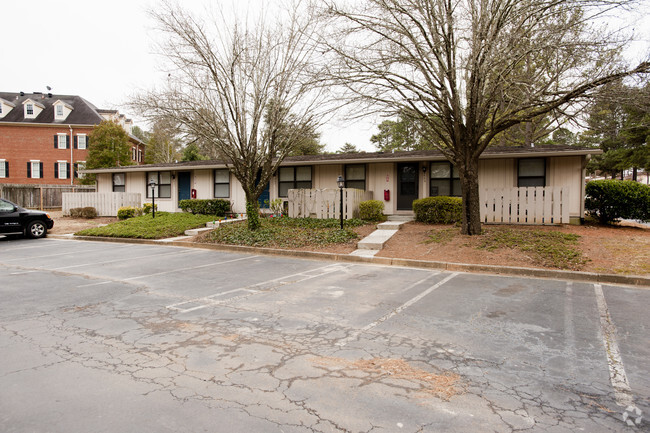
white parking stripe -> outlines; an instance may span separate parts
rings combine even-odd
[[[367,325],[359,330],[354,332],[349,336],[336,343],[336,345],[342,347],[351,341],[357,339],[360,334],[369,330],[377,326],[387,320],[400,313],[404,310],[417,302],[435,290],[455,277],[459,273],[452,273],[437,283],[418,295],[412,298],[394,310],[375,321]],[[431,277],[430,275],[425,278],[409,286],[406,290],[416,286]]]
[[[139,256],[131,257],[125,257],[118,259],[108,261],[100,262],[93,262],[73,265],[62,267],[54,268],[51,270],[57,271],[74,268],[80,267],[101,265],[119,262],[123,261],[127,261],[152,257],[162,257],[172,255],[181,255],[196,254],[205,251],[179,251],[167,252],[160,254],[151,254]]]
[[[110,251],[119,249],[123,249],[125,247],[115,247],[117,248],[112,248],[102,249],[100,252],[96,249],[86,249],[69,251],[69,250],[64,251],[60,251],[56,253],[38,256],[21,257],[17,258],[9,259],[3,259],[3,263],[14,262],[12,261],[31,260],[41,258],[58,257],[66,255],[81,253],[90,252],[95,252],[95,251],[103,253],[107,251]]]
[[[616,339],[616,329],[609,314],[608,309],[601,284],[594,284],[594,288],[600,317],[601,330],[608,361],[610,376],[610,381],[614,389],[615,400],[617,405],[622,406],[633,406],[633,398]]]

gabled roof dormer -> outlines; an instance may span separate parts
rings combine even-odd
[[[42,111],[46,107],[41,103],[28,98],[23,102],[24,110],[24,119],[35,119]]]
[[[15,109],[15,104],[12,103],[4,99],[0,98],[0,119],[1,119],[7,115],[14,107]]]
[[[65,120],[68,116],[74,109],[71,105],[61,100],[57,100],[57,101],[53,103],[54,113],[54,121],[61,121]]]

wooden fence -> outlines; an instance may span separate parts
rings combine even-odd
[[[556,187],[533,187],[525,188],[492,189],[486,189],[481,197],[481,220],[485,223],[524,224],[535,224],[544,225],[569,223],[569,212],[570,200],[568,188]]]
[[[58,209],[62,208],[62,194],[73,192],[86,194],[95,192],[96,188],[94,185],[90,186],[68,185],[41,185],[19,184],[0,184],[0,197],[4,198],[15,203],[24,208],[45,210],[46,209]]]
[[[341,189],[290,189],[288,192],[288,206],[289,216],[294,218],[305,217],[309,217],[323,219],[340,217],[340,199]],[[343,219],[358,218],[359,214],[359,205],[361,201],[369,200],[373,198],[372,192],[349,188],[342,189],[343,197]]]
[[[98,216],[117,216],[117,212],[119,208],[128,206],[135,207],[142,207],[141,193],[111,192],[113,193],[99,193],[89,194],[63,193],[63,215],[69,215],[70,209],[74,208],[89,207],[93,207],[97,210]]]

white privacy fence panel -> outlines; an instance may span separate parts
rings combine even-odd
[[[142,205],[141,200],[141,193],[112,192],[114,193],[63,193],[62,202],[63,215],[69,215],[70,209],[84,207],[93,207],[97,210],[98,216],[117,216],[117,212],[120,207],[139,207]]]
[[[309,217],[323,219],[340,217],[341,199],[340,193],[343,192],[343,215],[344,219],[355,218],[359,216],[359,205],[361,201],[371,200],[373,196],[372,192],[351,188],[341,189],[290,189],[288,192],[288,206],[289,216],[294,218]]]
[[[481,198],[481,221],[485,223],[528,224],[546,225],[555,224],[569,224],[569,210],[570,204],[569,189],[561,187],[528,187],[526,188],[484,189]]]

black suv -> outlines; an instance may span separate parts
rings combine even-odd
[[[23,234],[32,238],[41,238],[46,236],[47,230],[53,228],[54,222],[47,213],[40,211],[27,210],[5,199],[0,199],[0,234]]]

